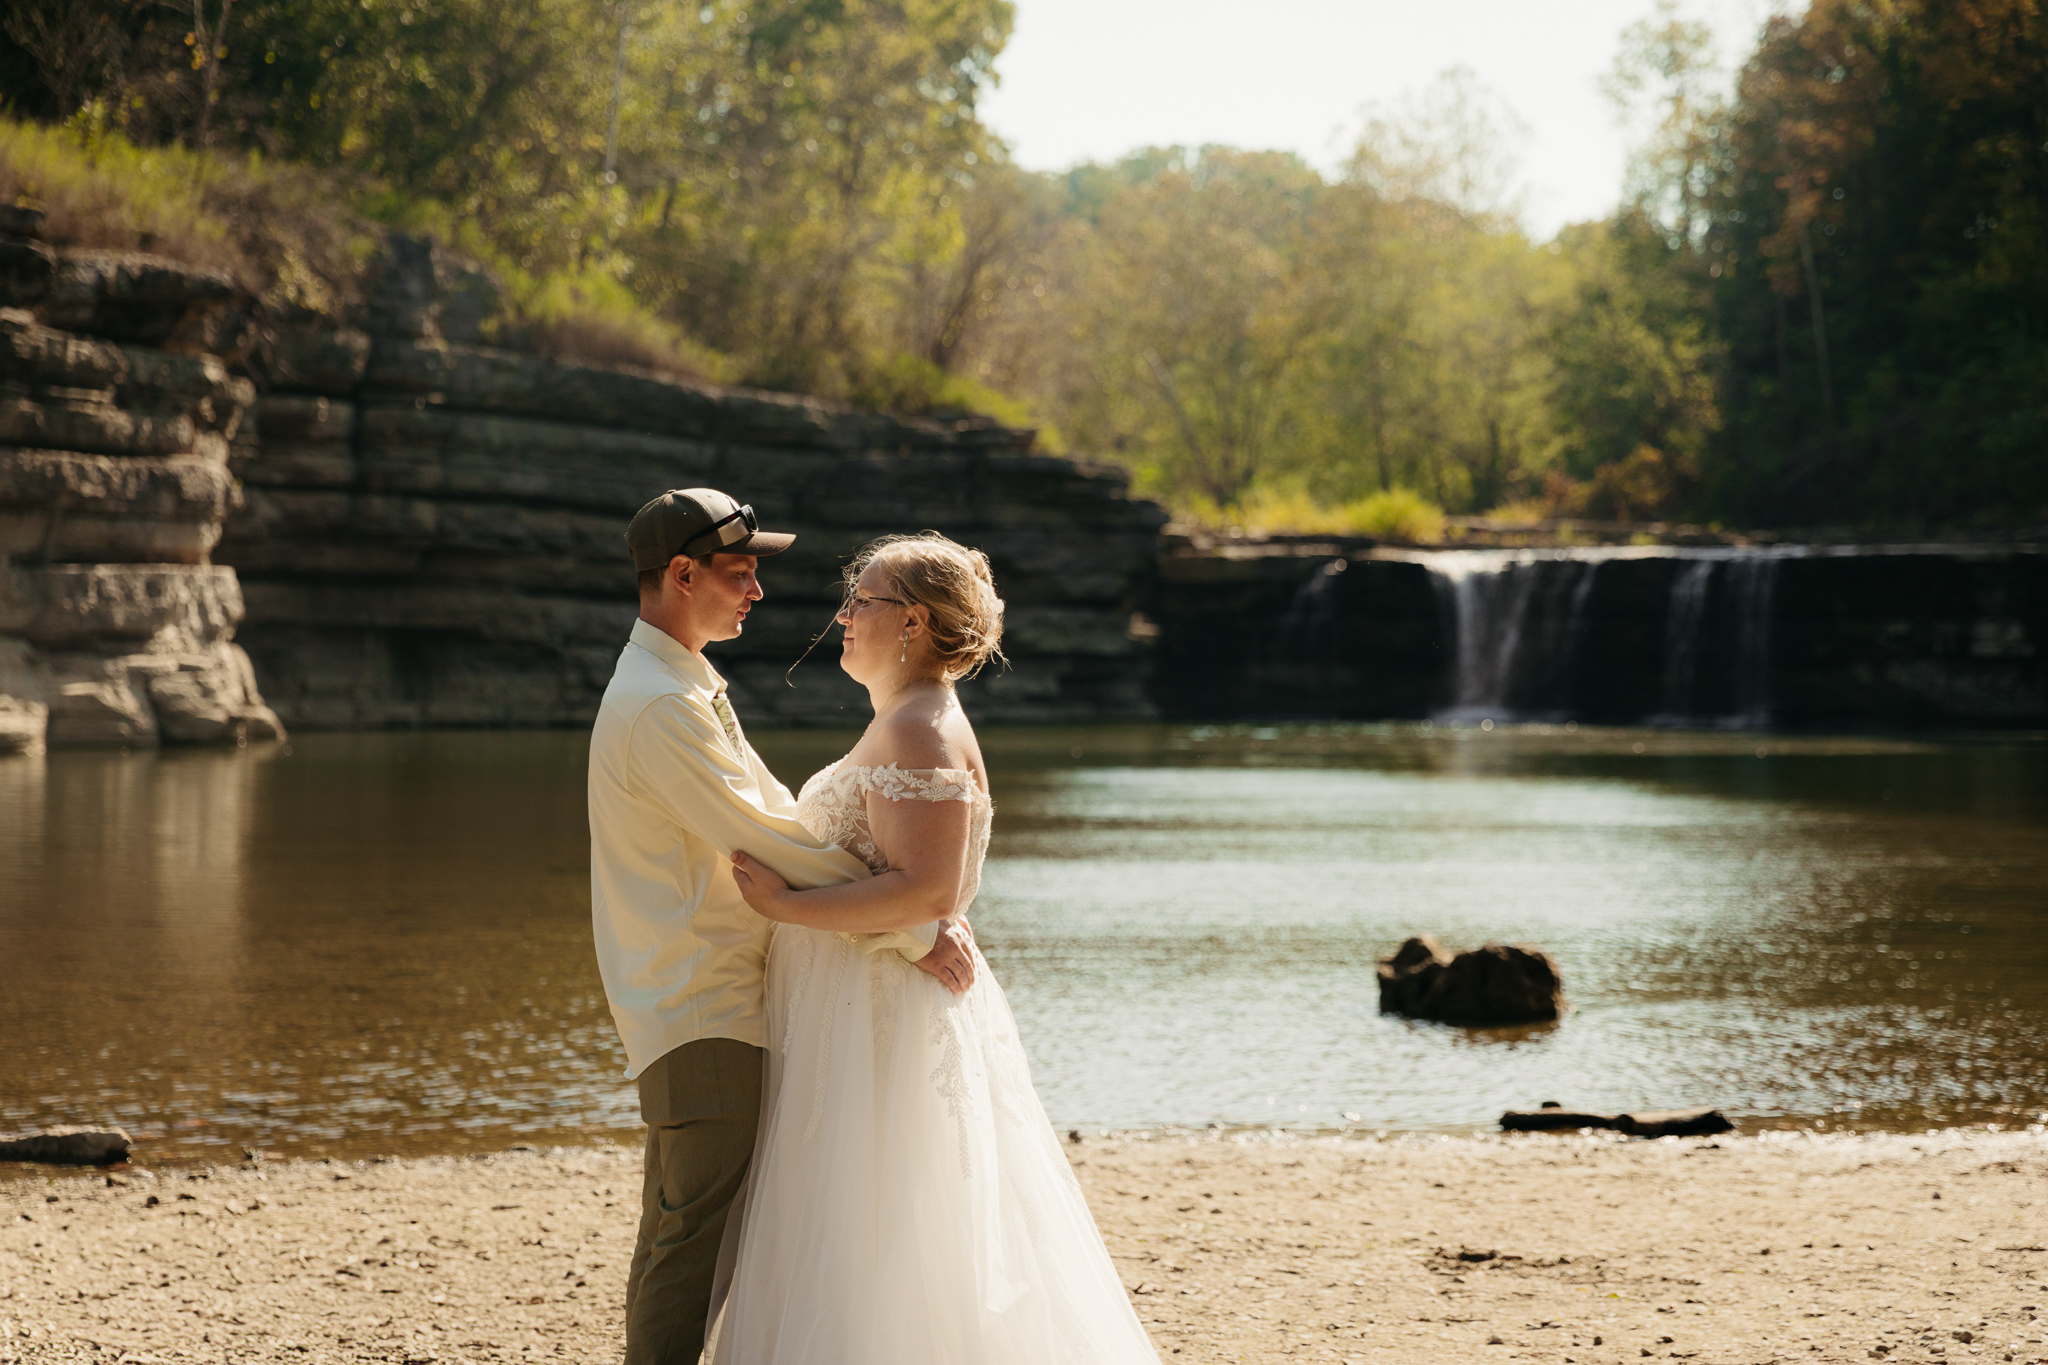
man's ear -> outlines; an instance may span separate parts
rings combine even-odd
[[[667,582],[681,594],[688,596],[693,586],[693,573],[696,562],[686,555],[678,555],[671,558],[667,567]]]

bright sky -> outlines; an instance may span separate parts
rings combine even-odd
[[[1470,69],[1512,108],[1530,131],[1522,152],[1526,225],[1540,239],[1567,222],[1604,216],[1620,199],[1628,136],[1595,82],[1610,69],[1624,28],[1655,13],[1655,0],[1171,0],[1016,0],[1016,30],[997,64],[1002,86],[982,103],[983,116],[1028,169],[1062,169],[1083,160],[1108,160],[1141,146],[1221,144],[1294,150],[1324,169],[1337,163],[1363,105],[1391,101],[1456,65]],[[1731,69],[1748,50],[1774,0],[1688,0],[1680,12],[1711,23]]]

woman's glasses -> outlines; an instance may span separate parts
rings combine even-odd
[[[849,615],[860,613],[877,604],[884,603],[906,606],[911,605],[906,600],[890,597],[870,596],[854,590],[846,595],[842,610]]]

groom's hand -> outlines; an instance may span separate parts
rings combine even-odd
[[[938,922],[936,940],[931,950],[914,965],[932,975],[955,994],[964,994],[974,984],[975,972],[971,950],[971,931],[964,920],[952,921]]]

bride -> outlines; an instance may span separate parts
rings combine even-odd
[[[1124,1291],[1034,1090],[1009,1006],[977,950],[975,984],[959,998],[892,952],[864,952],[860,935],[910,929],[964,914],[977,892],[993,812],[982,754],[952,686],[998,652],[1003,616],[986,557],[935,533],[875,541],[847,569],[842,668],[869,689],[875,717],[853,750],[806,782],[797,805],[802,823],[863,859],[876,875],[863,882],[797,892],[744,851],[733,854],[735,879],[750,905],[776,924],[765,980],[770,1051],[766,1096],[730,1292],[711,1347],[715,1365],[1114,1365],[1158,1361]]]

